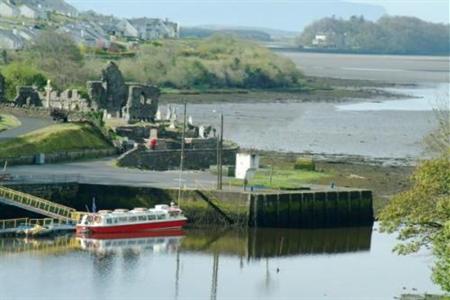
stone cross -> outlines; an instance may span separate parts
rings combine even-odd
[[[51,95],[52,91],[51,80],[47,80],[47,84],[45,88],[46,96],[46,101],[45,106],[46,108],[50,108],[51,106]]]
[[[170,106],[167,107],[167,111],[166,115],[165,120],[169,120],[171,119],[172,111],[172,107]]]
[[[176,128],[176,119],[177,121],[176,109],[173,109],[173,112],[171,109],[172,114],[171,112],[170,120],[170,124],[169,128],[174,129]]]

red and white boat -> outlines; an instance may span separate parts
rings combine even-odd
[[[77,234],[97,234],[126,233],[141,232],[155,230],[164,230],[168,229],[181,228],[187,223],[187,219],[183,214],[182,210],[174,205],[169,205],[156,205],[153,209],[140,208],[136,208],[132,210],[121,209],[117,209],[113,211],[107,210],[103,210],[96,213],[91,213],[84,215],[76,227]]]

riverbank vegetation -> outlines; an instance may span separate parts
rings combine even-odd
[[[67,151],[74,151],[98,149],[109,149],[113,147],[108,140],[107,141],[98,129],[87,123],[67,123],[63,124],[57,124],[38,130],[29,133],[6,141],[0,142],[0,157],[5,158],[32,155],[39,153],[53,153]]]
[[[435,256],[435,265],[433,269],[433,280],[442,287],[445,291],[450,292],[450,113],[448,109],[449,99],[447,94],[435,111],[438,127],[425,140],[427,147],[434,158],[420,163],[411,177],[412,185],[410,189],[396,195],[380,213],[381,229],[390,232],[399,232],[398,239],[402,242],[394,249],[401,254],[408,254],[417,252],[422,248],[431,248]]]
[[[366,20],[362,17],[354,16],[347,20],[334,18],[324,18],[313,23],[305,28],[298,40],[299,46],[342,51],[356,53],[404,54],[446,54],[450,53],[450,26],[447,24],[443,24],[427,22],[413,17],[386,16],[381,18],[375,22]]]
[[[0,132],[13,128],[20,126],[21,123],[20,122],[17,118],[11,115],[7,114],[0,114]]]
[[[292,87],[301,88],[304,84],[303,75],[291,60],[277,55],[269,50],[254,43],[237,39],[231,36],[217,35],[206,39],[166,40],[143,43],[133,50],[133,55],[118,56],[115,60],[122,71],[126,81],[150,83],[158,85],[164,89],[206,90],[211,89],[247,89],[251,88],[264,89]],[[35,42],[22,51],[8,56],[7,63],[0,67],[0,71],[6,77],[8,99],[12,100],[17,85],[35,85],[41,90],[47,79],[51,79],[54,87],[58,89],[77,88],[83,91],[88,80],[98,80],[101,76],[101,71],[107,61],[111,58],[78,46],[66,35],[54,32],[47,31],[42,33]]]

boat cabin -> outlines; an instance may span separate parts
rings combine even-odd
[[[150,209],[142,208],[136,208],[132,210],[121,209],[117,209],[113,211],[107,210],[102,210],[97,213],[88,214],[83,217],[80,223],[82,225],[97,225],[101,226],[110,225],[116,225],[138,223],[147,223],[173,219],[182,216],[182,212],[177,206],[160,205],[156,205],[155,208]]]

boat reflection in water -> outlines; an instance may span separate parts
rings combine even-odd
[[[101,255],[114,254],[129,253],[130,251],[137,254],[144,251],[147,251],[155,253],[169,253],[176,252],[180,246],[185,233],[183,230],[179,229],[173,230],[151,231],[144,232],[130,233],[104,234],[98,234],[87,236],[78,236],[77,239],[81,249]]]

